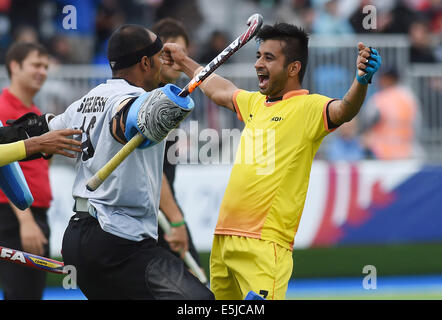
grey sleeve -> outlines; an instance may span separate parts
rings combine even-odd
[[[76,111],[80,104],[80,100],[77,100],[68,107],[65,111],[65,112],[56,116],[49,121],[48,126],[50,130],[58,130],[62,129],[71,128],[72,124],[72,116],[75,111],[76,113]]]

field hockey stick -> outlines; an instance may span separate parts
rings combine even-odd
[[[8,248],[0,246],[0,259],[11,262],[21,265],[53,273],[62,274],[67,274],[68,272],[64,270],[64,263],[59,261],[35,255],[18,250]]]
[[[255,36],[261,27],[263,22],[263,17],[259,14],[254,14],[247,19],[247,24],[249,27],[243,34],[236,39],[217,56],[198,73],[186,86],[178,95],[181,97],[185,97],[195,90],[200,84],[222,64],[231,56]],[[138,133],[118,151],[104,166],[89,179],[86,186],[89,191],[95,191],[103,182],[129,154],[139,146],[145,139],[141,133]]]
[[[207,285],[208,281],[205,275],[202,271],[200,267],[194,259],[192,255],[191,255],[189,251],[185,251],[183,259],[185,263],[189,268],[196,276],[202,283]],[[163,230],[166,235],[170,234],[171,230],[171,227],[167,219],[164,214],[161,210],[159,210],[158,215],[158,223]]]

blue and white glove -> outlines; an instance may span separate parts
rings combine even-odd
[[[373,76],[378,70],[380,68],[382,61],[381,57],[376,49],[374,49],[370,47],[370,55],[367,59],[368,61],[363,63],[367,67],[364,69],[359,69],[358,67],[356,74],[356,78],[358,82],[364,85],[370,84]],[[359,71],[365,72],[364,73],[363,75],[359,75]]]
[[[137,148],[143,149],[155,145],[166,137],[170,131],[178,126],[190,113],[194,107],[194,102],[189,96],[181,97],[177,94],[181,92],[180,88],[172,84],[167,84],[166,86],[143,94],[138,97],[131,106],[127,117],[125,131],[125,136],[128,141],[139,132],[147,139]]]

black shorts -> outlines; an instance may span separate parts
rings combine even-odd
[[[178,258],[165,249],[158,246],[154,239],[148,239],[138,242],[119,237],[102,230],[97,220],[86,213],[77,213],[71,219],[63,237],[62,254],[65,265],[72,265],[76,267],[77,284],[88,299],[172,299],[179,300],[183,299],[190,300],[195,299],[199,300],[214,299],[213,293],[187,270],[182,260]]]

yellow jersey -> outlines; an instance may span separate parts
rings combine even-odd
[[[17,141],[19,142],[15,142],[6,144],[0,144],[0,155],[1,153],[0,162],[0,166],[3,166],[8,164],[25,158],[26,156],[26,149],[24,143],[24,141]]]
[[[239,90],[233,95],[233,101],[239,119],[245,123],[228,184],[221,205],[215,233],[219,235],[235,235],[272,241],[288,249],[293,250],[294,239],[301,217],[307,192],[312,161],[323,139],[330,131],[327,124],[326,107],[332,99],[318,94],[309,94],[308,90],[289,91],[280,101],[268,103],[265,96],[258,92]]]

